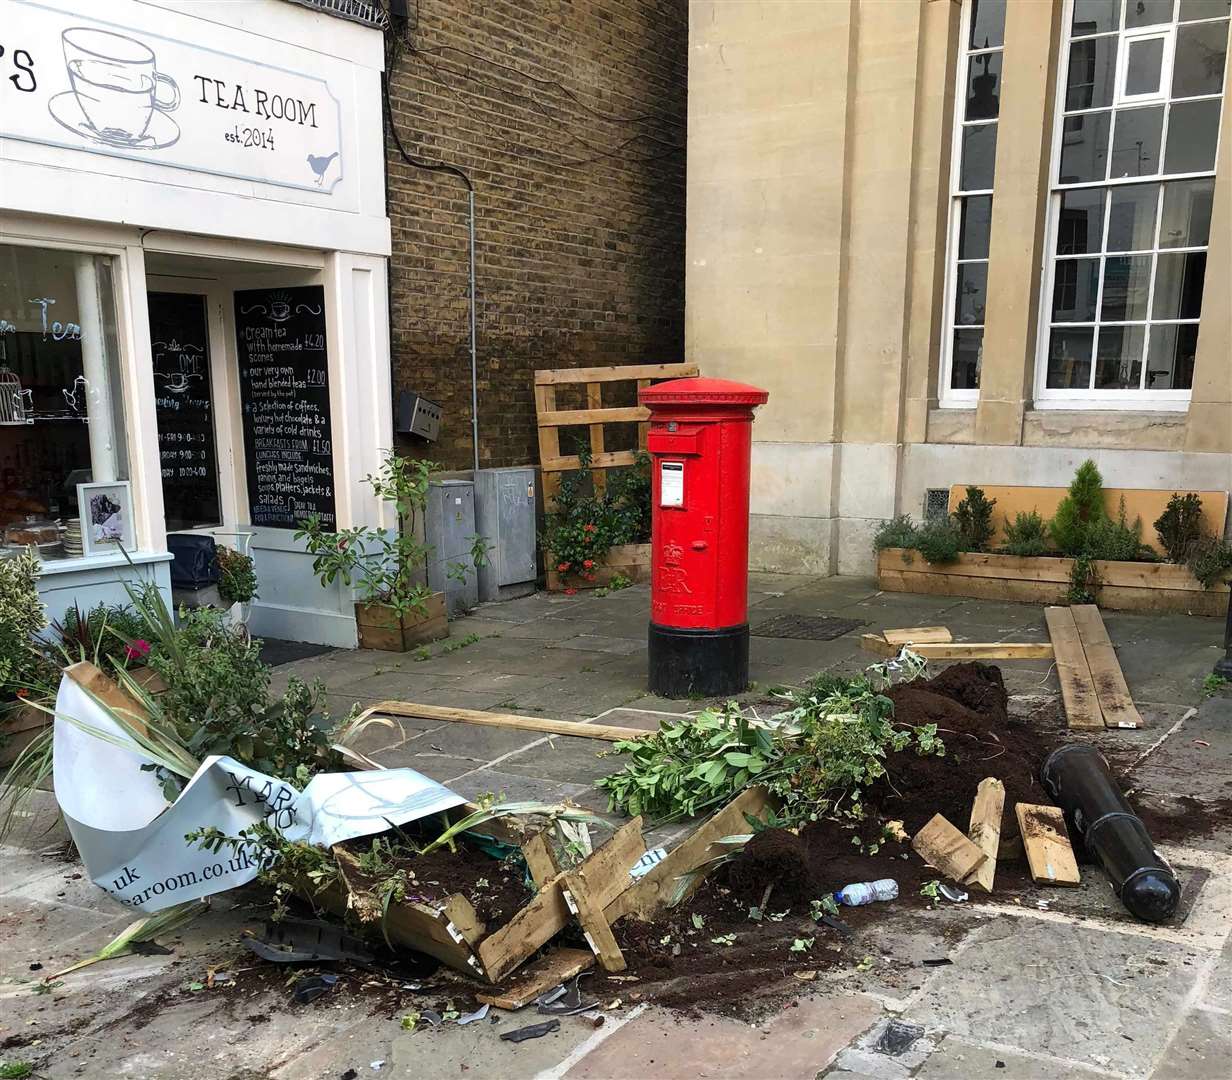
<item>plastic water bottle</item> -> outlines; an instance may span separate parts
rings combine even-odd
[[[892,879],[881,879],[876,881],[851,884],[846,886],[834,894],[836,901],[847,906],[860,906],[876,901],[886,901],[896,899],[899,894],[898,883]]]

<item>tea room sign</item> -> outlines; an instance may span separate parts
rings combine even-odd
[[[29,0],[0,0],[0,137],[59,146],[330,195],[345,173],[340,104],[325,78],[280,66],[292,49],[252,35],[253,53],[271,56],[272,63],[237,55],[154,33],[155,15],[148,28],[132,28]],[[313,54],[302,52],[306,67]]]

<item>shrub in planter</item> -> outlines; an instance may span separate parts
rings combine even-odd
[[[244,554],[224,545],[218,545],[216,552],[219,574],[218,588],[221,599],[227,604],[248,603],[258,597],[254,561],[251,556]]]
[[[997,500],[988,500],[982,489],[976,486],[967,486],[966,496],[958,505],[953,516],[961,536],[962,550],[973,552],[986,551],[993,534],[992,510]]]
[[[1185,562],[1191,552],[1203,537],[1202,508],[1202,498],[1196,493],[1179,494],[1174,492],[1163,513],[1153,524],[1168,561],[1176,563]]]
[[[62,618],[51,624],[54,640],[64,662],[69,664],[84,660],[90,661],[110,674],[117,669],[142,667],[146,662],[150,647],[145,637],[145,625],[139,614],[129,605],[109,605],[101,603],[83,613],[75,602]]]
[[[1232,569],[1232,545],[1222,539],[1206,535],[1191,545],[1186,561],[1186,565],[1192,574],[1206,589],[1227,579]]]
[[[43,756],[49,756],[51,740],[39,737],[49,729],[51,717],[34,706],[51,699],[59,672],[41,647],[37,635],[46,628],[46,611],[36,588],[42,562],[32,552],[0,560],[0,765],[19,759],[35,741],[45,744]],[[14,811],[11,805],[4,813],[7,817]]]
[[[1088,531],[1095,522],[1108,519],[1103,501],[1104,497],[1102,478],[1093,461],[1088,458],[1078,469],[1065,497],[1060,504],[1050,524],[1050,530],[1054,544],[1061,553],[1070,557],[1078,557],[1085,552]]]
[[[914,549],[917,541],[918,530],[909,515],[903,514],[881,522],[874,535],[873,543],[876,552],[891,548]]]
[[[1046,522],[1038,512],[1018,512],[1012,522],[1007,519],[1004,528],[1005,541],[1003,547],[1004,553],[1017,556],[1032,557],[1045,555],[1048,551],[1049,530]]]
[[[962,532],[951,514],[944,518],[928,521],[918,529],[914,545],[926,562],[933,564],[953,562],[964,549]]]
[[[549,562],[567,583],[594,582],[596,569],[611,548],[619,545],[648,543],[650,536],[650,463],[648,455],[639,452],[635,466],[621,470],[608,470],[605,488],[600,495],[594,494],[589,446],[582,444],[578,449],[580,468],[562,478],[554,509],[546,515],[542,545]]]
[[[1082,554],[1091,559],[1114,561],[1158,561],[1152,552],[1141,543],[1142,522],[1136,518],[1132,526],[1127,523],[1124,497],[1120,501],[1117,521],[1105,517],[1092,520],[1087,527]]]

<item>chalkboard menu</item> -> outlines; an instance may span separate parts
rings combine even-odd
[[[328,530],[336,525],[323,286],[237,291],[234,296],[250,522],[257,526],[294,529],[309,515],[317,514]]]
[[[151,291],[148,295],[149,320],[157,422],[166,526],[171,531],[221,523],[209,360],[205,296]]]

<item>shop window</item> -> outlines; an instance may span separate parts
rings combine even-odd
[[[951,169],[950,213],[945,318],[940,395],[943,404],[970,405],[977,399],[982,360],[993,194],[1005,21],[1005,0],[967,0],[962,15],[962,54],[959,69]]]
[[[126,487],[128,465],[125,453],[123,395],[119,376],[112,259],[94,254],[0,244],[0,530],[6,550],[34,545],[45,561],[79,558],[92,544],[83,535],[78,485],[108,484],[93,500],[112,515],[96,536],[95,552],[121,535],[133,546],[133,525]]]
[[[1071,0],[1066,25],[1057,101],[1062,103],[1053,155],[1048,268],[1042,307],[1036,399],[1043,403],[1141,407],[1182,407],[1189,398],[1202,304],[1217,142],[1225,78],[1232,4],[1227,0]]]

